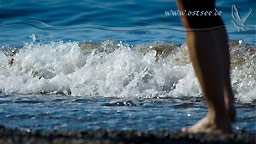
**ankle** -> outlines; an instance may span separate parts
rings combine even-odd
[[[230,123],[230,119],[228,113],[227,112],[217,113],[211,113],[209,112],[207,116],[209,117],[209,122],[215,124],[226,123]]]

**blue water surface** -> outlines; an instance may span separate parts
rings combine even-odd
[[[142,131],[155,130],[162,130],[179,131],[183,127],[191,126],[207,114],[207,107],[202,98],[173,98],[157,99],[159,98],[147,99],[99,97],[91,97],[85,96],[79,97],[75,97],[59,95],[0,95],[0,124],[10,128],[31,129],[58,130],[94,130],[99,129],[122,130],[138,130]],[[255,104],[242,104],[236,103],[237,113],[237,122],[233,126],[233,132],[246,132],[255,133],[256,128],[255,121],[256,117],[255,110]]]
[[[138,43],[144,43],[150,41],[172,41],[179,44],[185,42],[185,33],[179,16],[166,16],[165,11],[177,11],[176,0],[132,0],[122,1],[114,0],[110,1],[100,0],[95,1],[93,0],[58,0],[54,1],[48,0],[30,0],[26,1],[14,0],[0,0],[0,46],[22,46],[24,42],[28,42],[30,39],[28,35],[35,34],[39,40],[46,42],[63,40],[64,41],[83,41],[85,40],[100,41],[108,39],[122,40],[131,44]],[[232,14],[232,5],[236,5],[240,15],[242,18],[249,13],[250,9],[255,7],[255,0],[237,0],[225,1],[217,0],[216,5],[217,9],[221,14],[227,28],[230,39],[241,39],[248,43],[255,43],[255,24],[256,20],[255,11],[253,10],[246,21],[245,31],[238,31],[238,28],[232,23],[233,19]]]

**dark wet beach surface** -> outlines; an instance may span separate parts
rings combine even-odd
[[[127,131],[101,130],[75,131],[58,131],[28,130],[8,129],[4,127],[0,127],[0,144],[8,142],[9,144],[22,143],[26,143],[39,144],[43,143],[56,144],[78,144],[82,143],[89,144],[130,144],[134,143],[147,144],[168,144],[172,143],[179,144],[199,144],[204,143],[217,144],[221,143],[230,144],[255,144],[255,134],[249,133],[221,134],[223,135],[210,134],[206,134],[202,133],[192,134],[177,132],[160,130],[143,132],[139,131],[135,131],[131,130]]]

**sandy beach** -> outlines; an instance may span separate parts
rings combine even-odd
[[[55,130],[51,131],[37,130],[27,130],[11,129],[1,126],[0,129],[0,144],[18,144],[16,143],[39,144],[47,143],[54,144],[78,144],[82,143],[89,144],[130,144],[134,143],[147,144],[168,144],[172,143],[183,144],[195,144],[206,143],[217,144],[221,143],[240,144],[255,144],[255,134],[251,133],[235,133],[227,135],[203,134],[205,133],[191,134],[179,132],[158,130],[156,131],[148,131],[144,132],[131,130],[132,131],[123,131],[101,130],[73,131],[69,131]]]

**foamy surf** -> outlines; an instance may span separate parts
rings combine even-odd
[[[178,46],[170,42],[152,42],[144,44],[138,44],[135,46],[116,41],[111,39],[97,43],[88,41],[82,42],[57,42],[45,43],[36,41],[36,37],[32,35],[33,42],[25,43],[23,47],[18,49],[2,47],[0,54],[0,91],[5,94],[54,94],[59,93],[74,96],[95,96],[112,97],[151,98],[182,97],[202,97],[202,93],[200,89],[199,84],[188,56],[188,52],[186,44]],[[244,103],[249,103],[256,100],[256,74],[255,69],[256,53],[256,46],[247,44],[240,41],[230,41],[230,49],[232,61],[231,72],[233,89],[237,100]]]

